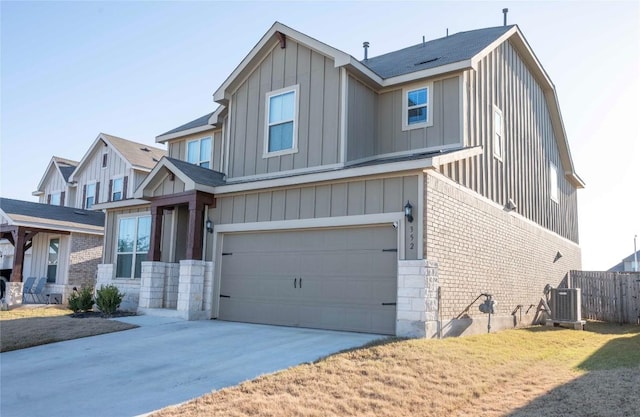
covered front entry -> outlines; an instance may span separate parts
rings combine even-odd
[[[395,335],[397,288],[397,230],[390,224],[375,226],[224,234],[222,250],[219,319],[235,321],[374,333]]]

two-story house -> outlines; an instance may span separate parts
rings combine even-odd
[[[97,265],[101,262],[104,227],[104,214],[100,211],[95,211],[93,206],[102,201],[117,201],[132,197],[135,188],[165,154],[164,150],[101,133],[94,141],[80,162],[54,156],[49,163],[37,188],[32,194],[39,198],[39,203],[5,199],[0,200],[0,217],[2,236],[11,246],[22,250],[12,250],[11,281],[11,303],[19,303],[22,298],[21,293],[23,278],[33,276],[37,278],[46,277],[46,293],[60,294],[56,301],[66,301],[73,287],[95,286]]]
[[[127,292],[129,307],[151,314],[155,311],[191,319],[208,318],[236,321],[424,337],[447,336],[486,331],[488,317],[477,308],[490,295],[495,304],[490,326],[495,329],[530,323],[546,284],[559,285],[569,270],[580,269],[576,191],[584,185],[574,170],[554,86],[517,26],[504,26],[458,33],[376,57],[359,59],[276,22],[214,93],[217,110],[156,137],[169,150],[136,190],[133,199],[101,204],[107,211],[103,264],[99,266],[98,283],[114,283]]]

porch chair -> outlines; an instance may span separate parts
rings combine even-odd
[[[27,295],[30,294],[36,279],[36,277],[28,277],[24,282],[23,287],[22,302],[25,303],[27,302]]]
[[[43,292],[47,281],[47,277],[40,277],[34,289],[33,286],[31,290],[29,293],[32,297],[33,303],[39,303],[41,304],[45,302],[44,300],[44,296]]]

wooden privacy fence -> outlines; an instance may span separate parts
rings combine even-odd
[[[614,272],[592,271],[576,271],[572,270],[569,274],[568,288],[581,288],[582,308],[582,318],[609,322],[624,323],[640,323],[640,272]]]

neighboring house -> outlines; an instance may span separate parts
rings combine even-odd
[[[128,293],[127,308],[197,319],[203,318],[424,337],[447,336],[486,331],[488,316],[478,311],[480,293],[490,293],[497,303],[490,327],[499,329],[532,322],[546,283],[557,287],[570,269],[580,269],[576,190],[585,186],[574,170],[554,86],[516,25],[463,32],[362,61],[276,22],[213,94],[217,110],[157,137],[169,150],[137,188],[132,199],[97,205],[107,211],[103,261],[98,270],[98,284],[114,283]]]
[[[91,232],[86,231],[81,225],[85,210],[93,210],[95,204],[122,200],[133,196],[133,191],[166,152],[161,149],[106,134],[100,133],[91,145],[81,161],[77,162],[53,156],[37,188],[32,194],[39,197],[40,204],[4,199],[8,202],[15,201],[11,207],[13,217],[6,219],[8,226],[3,228],[3,237],[7,237],[13,232],[11,244],[18,242],[16,233],[22,230],[24,240],[18,243],[24,249],[19,257],[12,251],[11,282],[22,282],[25,276],[48,276],[47,291],[63,293],[65,302],[74,285],[95,285],[98,260],[102,257],[104,213],[96,213],[101,220],[98,231],[95,218],[91,217]],[[76,257],[91,256],[91,260],[83,263],[83,278],[73,277],[74,271],[67,273],[66,267],[57,269],[54,275],[47,271],[47,260],[40,255],[48,252],[63,265],[72,265]],[[70,216],[68,221],[74,224],[70,229],[60,228],[59,216]],[[22,214],[20,210],[30,211],[29,222],[23,224],[18,220]],[[71,232],[82,233],[87,242],[77,243],[79,238],[74,238]],[[12,229],[5,235],[4,229],[10,226],[23,227],[23,229]],[[71,211],[60,211],[53,206],[63,206]],[[47,233],[31,233],[32,230]],[[97,258],[92,257],[97,253]]]
[[[74,286],[95,285],[95,272],[102,255],[102,241],[104,216],[102,212],[82,210],[70,207],[53,206],[44,204],[4,198],[0,198],[0,230],[2,239],[6,239],[14,247],[24,249],[12,252],[11,280],[9,284],[10,304],[20,304],[22,297],[22,276],[47,277],[46,294],[58,294],[58,302],[65,301],[71,293]]]
[[[71,175],[78,165],[78,162],[54,156],[51,160],[38,186],[37,190],[31,194],[39,197],[39,202],[42,203],[61,206],[75,207],[75,188],[69,185]]]
[[[640,255],[640,251],[631,254],[625,258],[619,263],[614,266],[607,271],[611,272],[633,272],[640,271]]]

